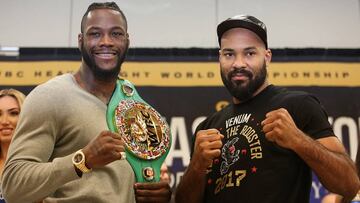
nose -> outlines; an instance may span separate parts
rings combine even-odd
[[[240,56],[242,55],[237,55],[234,60],[232,65],[234,69],[235,68],[246,68],[246,63],[244,57]]]
[[[113,41],[111,37],[112,36],[110,36],[106,34],[101,38],[100,45],[101,46],[111,46],[113,45]]]
[[[4,114],[5,115],[1,115],[0,118],[0,124],[5,125],[5,124],[9,124],[9,120],[8,116]]]

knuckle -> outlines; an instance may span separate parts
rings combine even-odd
[[[108,131],[102,131],[100,134],[100,136],[106,136],[108,133]]]
[[[276,128],[273,129],[274,133],[278,135],[281,134],[282,130],[281,129],[276,127]]]
[[[107,150],[111,150],[114,148],[112,147],[113,145],[109,143],[104,143],[103,146],[104,149]]]
[[[218,148],[219,148],[223,145],[222,142],[223,141],[216,141],[215,143],[215,147]]]
[[[203,141],[202,143],[198,143],[200,144],[198,145],[200,150],[203,151],[206,149],[206,145]]]
[[[217,157],[221,155],[221,151],[220,150],[216,150],[215,153],[215,157]]]
[[[275,127],[274,128],[281,125],[282,124],[282,120],[281,119],[277,119],[274,121],[274,125]]]
[[[204,134],[206,134],[206,130],[199,130],[197,133],[197,137],[199,135],[200,136]]]

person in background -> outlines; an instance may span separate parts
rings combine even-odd
[[[135,175],[130,165],[124,157],[125,146],[119,134],[113,133],[108,130],[106,119],[107,106],[115,89],[119,73],[130,44],[127,21],[125,16],[116,3],[112,2],[105,2],[101,3],[92,3],[83,16],[81,23],[81,32],[78,36],[78,45],[82,56],[82,60],[79,70],[73,74],[68,73],[54,78],[45,83],[38,86],[28,95],[24,103],[20,120],[10,148],[2,179],[2,190],[6,201],[13,203],[35,202],[40,201],[46,202],[97,203],[113,203],[154,202],[161,203],[170,201],[171,193],[169,184],[165,181],[146,183],[136,182]]]
[[[168,168],[166,164],[162,164],[161,168],[160,169],[160,176],[161,180],[169,183],[170,185],[171,180],[170,173]]]
[[[221,77],[225,86],[233,97],[233,103],[210,116],[198,126],[195,133],[191,160],[177,188],[175,198],[177,203],[195,203],[202,202],[211,203],[233,202],[250,203],[259,202],[264,203],[268,202],[277,203],[281,202],[302,203],[309,202],[312,179],[311,174],[312,169],[326,189],[332,192],[340,194],[348,201],[354,197],[360,186],[360,182],[353,162],[349,157],[342,144],[335,135],[328,121],[328,116],[316,97],[304,92],[292,91],[269,84],[267,71],[272,57],[271,51],[268,46],[266,25],[255,17],[247,15],[237,15],[222,22],[217,26],[218,41],[220,46],[219,55]]]
[[[17,90],[13,89],[4,89],[0,91],[0,175],[1,177],[7,155],[9,146],[18,122],[19,114],[20,116],[21,107],[26,96],[21,92]]]
[[[19,114],[20,116],[21,107],[26,96],[21,92],[17,90],[13,89],[4,89],[0,91],[0,176],[2,176],[4,165],[7,155],[9,146],[18,122]],[[1,191],[0,192],[0,202],[4,202]]]

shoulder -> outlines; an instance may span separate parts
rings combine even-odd
[[[291,90],[287,88],[283,87],[274,86],[272,90],[272,91],[276,93],[277,96],[281,98],[294,99],[294,98],[296,99],[309,96],[310,94],[308,92],[296,90]]]
[[[284,104],[291,105],[289,106],[295,105],[297,106],[305,104],[320,104],[320,100],[314,95],[310,93],[304,91],[290,90],[286,88],[280,87],[274,87],[275,96],[273,98],[274,101]]]
[[[66,74],[59,76],[55,77],[44,83],[39,85],[33,89],[27,97],[28,101],[28,98],[39,97],[44,97],[44,99],[50,99],[56,97],[56,95],[62,95],[63,97],[64,92],[68,91],[74,88],[74,83],[71,74]]]
[[[42,91],[59,90],[66,89],[70,86],[74,84],[74,80],[72,75],[70,74],[65,74],[63,75],[57,76],[51,79],[44,83],[37,86],[34,90],[37,91]]]
[[[44,83],[39,85],[30,92],[27,96],[25,100],[23,105],[23,109],[27,109],[28,107],[32,109],[46,109],[46,108],[54,105],[55,104],[63,103],[67,100],[65,99],[70,97],[69,92],[74,89],[74,82],[72,82],[72,77],[69,73],[64,75],[58,76]]]

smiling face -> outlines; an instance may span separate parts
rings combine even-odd
[[[20,108],[18,103],[16,99],[14,97],[10,96],[3,96],[1,97],[0,98],[0,142],[10,142],[17,124],[20,112]]]
[[[251,31],[243,28],[233,28],[224,33],[221,39],[221,48],[219,52],[219,59],[221,70],[221,76],[225,86],[234,98],[235,103],[239,103],[247,100],[254,96],[264,89],[268,85],[267,80],[267,66],[270,62],[271,58],[271,51],[266,49],[265,50],[265,45],[261,39],[257,35]]]
[[[116,78],[120,71],[121,64],[123,63],[129,44],[126,23],[120,12],[110,9],[95,9],[88,13],[84,26],[84,32],[80,34],[78,40],[83,60],[97,78],[105,80],[111,78]]]

